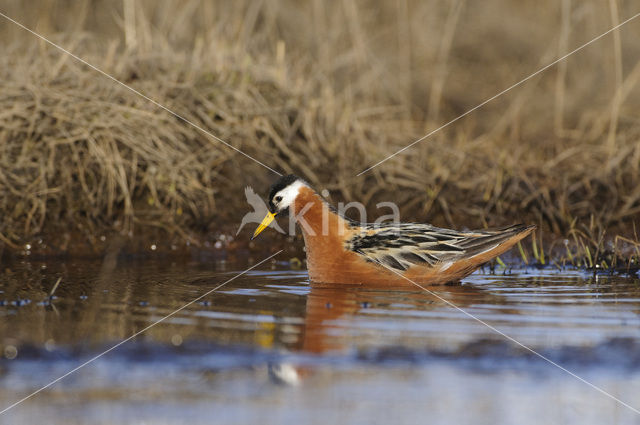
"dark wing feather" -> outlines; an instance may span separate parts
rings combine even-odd
[[[499,229],[471,231],[465,232],[439,228],[426,224],[396,223],[380,225],[364,225],[361,232],[350,238],[347,242],[347,249],[363,255],[367,261],[372,261],[397,270],[404,271],[414,265],[421,265],[434,266],[440,263],[453,261],[463,258],[468,258],[490,250],[528,228],[527,226],[517,225]]]

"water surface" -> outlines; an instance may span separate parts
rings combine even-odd
[[[390,290],[310,285],[305,271],[290,270],[287,264],[274,262],[238,277],[0,416],[0,423],[27,424],[40,422],[68,424],[157,423],[364,423],[640,423],[639,415],[492,330],[488,324],[637,409],[640,405],[640,283],[635,277],[595,276],[583,272],[529,269],[491,274],[478,272],[456,285],[429,288],[433,295],[417,288]],[[83,261],[13,263],[7,266],[0,279],[0,334],[4,357],[0,362],[0,400],[2,409],[180,308],[246,269],[249,265],[164,260],[120,260],[117,264]],[[48,296],[58,277],[61,281],[52,298]],[[445,299],[477,320],[437,298]]]

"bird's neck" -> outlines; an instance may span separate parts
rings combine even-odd
[[[351,225],[349,221],[335,212],[318,194],[308,187],[302,187],[294,203],[292,213],[303,233],[306,251],[307,266],[309,277],[312,281],[325,282],[331,282],[336,281],[335,273],[339,273],[349,267],[348,262],[352,260],[354,254],[346,249],[345,241],[350,239],[353,234],[360,231],[359,227]]]
[[[307,245],[311,241],[321,238],[332,238],[343,236],[352,229],[348,221],[333,211],[327,203],[314,191],[307,187],[302,187],[295,200],[293,210],[294,218],[301,229],[305,238]]]

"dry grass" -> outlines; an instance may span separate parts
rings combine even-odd
[[[633,225],[640,212],[640,44],[640,20],[633,22],[359,178],[357,173],[639,11],[633,1],[453,1],[339,2],[220,2],[163,0],[159,1],[4,1],[2,10],[117,78],[281,172],[296,172],[321,188],[329,188],[333,200],[361,200],[373,208],[381,200],[394,200],[401,206],[404,218],[457,227],[478,227],[520,221],[540,224],[546,233],[570,238],[580,232],[595,243],[620,235],[634,239]],[[265,191],[274,174],[6,21],[0,28],[0,212],[0,242],[15,247],[36,235],[70,228],[90,237],[106,231],[141,235],[148,228],[160,228],[186,239],[235,226],[246,209],[241,188],[248,184]]]

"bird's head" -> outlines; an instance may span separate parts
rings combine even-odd
[[[307,182],[296,176],[291,174],[281,177],[272,185],[269,193],[268,202],[269,211],[254,233],[252,239],[257,237],[274,219],[277,214],[286,215],[290,212],[290,208],[294,203],[302,187],[308,186]]]

